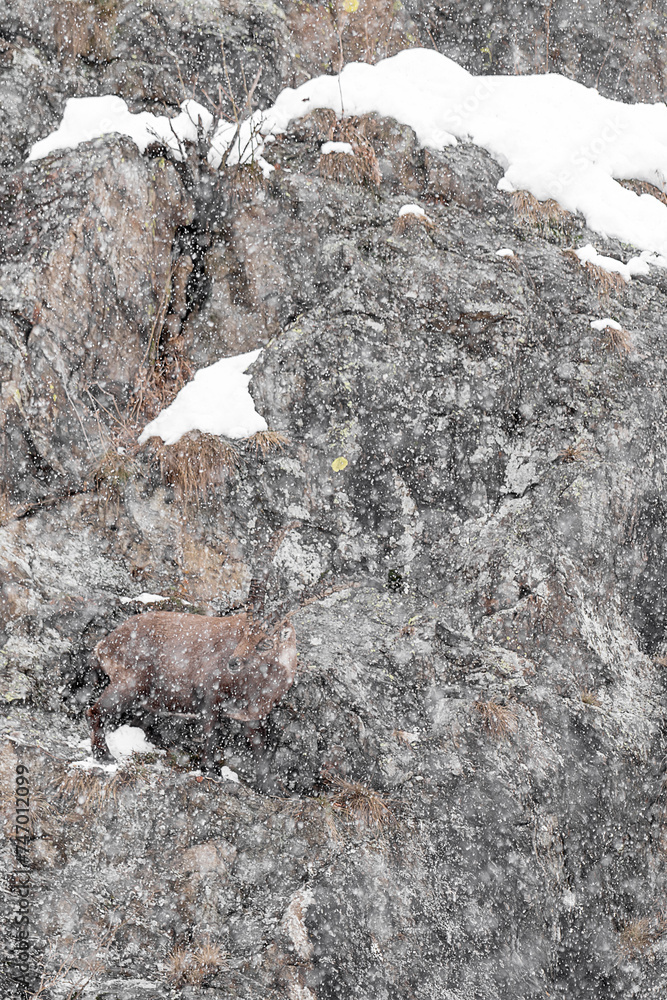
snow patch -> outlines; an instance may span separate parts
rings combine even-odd
[[[604,318],[597,320],[591,321],[591,327],[597,331],[602,331],[608,328],[612,328],[619,331],[623,329],[619,323],[610,318]]]
[[[502,257],[510,257],[514,256],[514,251],[509,248],[501,248],[495,251],[497,256]]]
[[[650,271],[649,265],[644,255],[631,258],[627,264],[614,258],[602,255],[590,244],[574,252],[583,266],[587,263],[591,263],[611,273],[618,273],[627,281],[631,280],[633,275],[648,275]]]
[[[124,135],[133,140],[142,153],[151,143],[158,142],[167,147],[179,161],[185,158],[184,142],[197,142],[199,128],[207,135],[213,127],[213,117],[209,111],[195,101],[186,99],[181,105],[181,113],[175,117],[157,116],[147,112],[131,113],[123,99],[117,96],[108,95],[100,97],[72,98],[67,100],[62,120],[58,129],[32,146],[27,160],[33,161],[43,158],[57,150],[75,148],[80,144],[113,133]]]
[[[122,604],[127,604],[133,602],[139,602],[143,604],[157,603],[166,601],[170,599],[161,595],[151,594],[145,592],[135,597],[123,596],[119,597]]]
[[[251,376],[244,373],[259,357],[261,348],[251,352],[226,358],[196,372],[193,379],[178,394],[172,403],[145,427],[139,438],[139,444],[143,444],[154,436],[161,437],[165,444],[174,444],[189,431],[199,431],[232,439],[245,438],[267,429],[267,423],[256,411],[248,388]]]
[[[326,155],[332,153],[341,153],[351,155],[355,155],[351,144],[346,142],[328,141],[321,145],[321,155]]]
[[[282,91],[272,108],[263,113],[260,128],[263,135],[283,133],[291,122],[320,107],[355,116],[376,112],[412,127],[422,145],[438,151],[463,139],[486,149],[506,171],[498,186],[504,191],[529,190],[538,200],[555,199],[567,211],[583,214],[589,226],[597,232],[667,256],[667,207],[649,194],[638,195],[618,184],[616,178],[645,180],[664,191],[667,172],[667,108],[664,103],[628,105],[602,97],[597,91],[556,74],[475,77],[447,57],[433,50],[413,48],[374,64],[350,63],[336,76],[319,76],[296,88]]]
[[[108,748],[117,763],[103,763],[95,760],[92,756],[83,760],[72,762],[71,766],[84,770],[99,768],[109,773],[115,772],[120,764],[124,763],[133,754],[141,754],[152,753],[165,754],[164,750],[159,749],[147,740],[144,732],[140,728],[124,725],[113,731],[106,732],[105,736]],[[82,749],[92,750],[90,738],[84,738],[77,746]]]
[[[406,204],[400,209],[398,213],[399,217],[407,215],[412,214],[416,216],[425,218],[426,214],[424,210],[419,206],[415,204]]]
[[[433,50],[412,48],[374,64],[348,63],[338,75],[315,77],[298,87],[282,90],[272,108],[257,111],[239,124],[219,120],[211,139],[208,160],[212,167],[256,162],[267,175],[274,168],[262,158],[265,143],[287,130],[290,123],[321,107],[331,109],[339,115],[357,116],[373,113],[392,118],[412,128],[422,146],[438,151],[464,140],[486,149],[505,170],[498,189],[510,192],[526,190],[539,200],[555,199],[566,211],[583,214],[589,227],[607,237],[616,238],[667,260],[667,206],[650,194],[639,195],[617,183],[619,179],[645,180],[665,192],[667,172],[667,107],[663,102],[627,104],[605,98],[595,90],[556,74],[475,77],[447,57]],[[133,116],[121,98],[110,96],[69,99],[59,130],[32,146],[29,160],[114,131],[130,136],[142,151],[151,141],[162,141],[179,159],[184,157],[183,143],[197,138],[197,121],[205,133],[214,128],[211,113],[193,101],[183,101],[181,114],[172,119],[143,112]],[[645,258],[643,264],[666,265],[654,259]]]

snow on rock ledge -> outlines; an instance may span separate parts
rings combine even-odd
[[[322,107],[351,116],[376,112],[412,127],[422,145],[439,151],[463,138],[485,148],[506,170],[498,187],[509,192],[525,188],[540,200],[555,199],[571,213],[581,212],[592,229],[644,249],[667,253],[667,207],[650,195],[638,195],[620,185],[614,178],[645,180],[664,190],[667,173],[667,108],[664,103],[628,105],[602,97],[597,91],[556,74],[475,77],[436,50],[408,49],[376,64],[350,63],[336,76],[319,76],[294,89],[286,88],[263,117],[262,132],[266,135],[285,131],[290,122]]]
[[[66,103],[62,121],[58,129],[32,146],[27,160],[33,161],[43,158],[58,150],[73,148],[84,142],[112,133],[124,135],[133,140],[142,153],[152,142],[158,142],[169,148],[177,159],[182,160],[185,155],[183,142],[197,142],[199,128],[206,134],[213,128],[213,115],[194,100],[186,100],[181,105],[181,113],[172,119],[145,112],[134,114],[130,112],[125,101],[117,96],[107,95],[102,97],[71,98]]]
[[[350,63],[336,76],[317,76],[296,89],[285,88],[270,109],[257,111],[238,125],[220,120],[210,141],[208,160],[212,167],[254,162],[267,174],[274,168],[262,158],[265,142],[287,129],[290,123],[321,107],[353,117],[375,112],[411,127],[422,145],[438,151],[463,139],[486,149],[506,170],[498,186],[505,191],[527,190],[540,200],[555,199],[569,212],[582,213],[591,228],[604,235],[667,256],[667,206],[649,194],[637,194],[617,183],[617,178],[647,181],[664,191],[667,174],[667,107],[664,103],[631,105],[603,98],[597,91],[556,74],[475,77],[444,55],[432,50],[413,48],[374,64]],[[131,115],[121,97],[69,99],[60,129],[31,147],[30,160],[115,130],[131,137],[142,150],[156,137],[183,158],[183,141],[196,139],[198,120],[206,133],[214,127],[211,114],[194,101],[183,102],[181,114],[172,120],[146,113]]]
[[[143,444],[154,436],[161,437],[165,444],[174,444],[186,433],[196,430],[233,439],[245,438],[267,429],[267,423],[256,411],[248,387],[251,377],[245,372],[259,357],[261,348],[245,354],[224,358],[212,365],[197,371],[192,380],[179,392],[174,401],[146,426],[139,438],[139,443]]]

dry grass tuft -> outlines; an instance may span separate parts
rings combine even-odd
[[[176,947],[167,960],[167,967],[166,976],[170,983],[177,988],[187,985],[200,986],[218,971],[227,965],[222,948],[206,939],[199,947],[192,950],[182,947]]]
[[[54,6],[54,39],[58,52],[67,58],[73,59],[79,57],[92,59],[96,61],[109,61],[112,57],[112,33],[119,6],[117,0],[90,0],[86,3],[81,0],[59,0]]]
[[[578,266],[583,268],[588,278],[596,287],[599,297],[604,297],[614,293],[619,293],[624,289],[627,283],[621,274],[609,271],[589,261],[582,265],[581,260],[573,249],[569,248],[562,251],[563,255]]]
[[[660,201],[667,206],[667,194],[654,185],[649,182],[633,179],[625,180],[618,181],[621,185],[639,195],[650,195]]]
[[[290,443],[289,439],[280,433],[275,431],[268,430],[258,432],[246,440],[246,448],[249,450],[254,450],[255,454],[265,457],[272,452],[277,451],[283,451]]]
[[[624,329],[617,329],[611,326],[607,326],[601,333],[601,339],[606,350],[622,357],[627,354],[632,350],[632,342],[631,337],[628,331]]]
[[[329,802],[334,809],[353,818],[356,824],[368,828],[381,828],[389,824],[393,818],[393,813],[379,792],[358,782],[352,782],[330,772],[325,772],[322,777],[325,784],[329,786],[332,790],[328,797]]]
[[[599,296],[607,296],[613,293],[621,292],[626,287],[626,281],[621,274],[615,272],[611,272],[589,261],[585,263],[584,268],[591,281],[597,286]]]
[[[136,464],[133,458],[124,452],[112,447],[102,454],[91,467],[90,473],[95,489],[101,496],[105,503],[119,503],[126,483],[131,479],[136,470]]]
[[[584,442],[580,441],[573,445],[569,445],[558,453],[558,459],[563,463],[567,464],[577,462],[585,461],[589,455],[589,451],[588,447]]]
[[[226,168],[225,172],[231,200],[236,203],[250,203],[257,192],[266,189],[266,180],[260,167],[255,163],[234,165]]]
[[[597,708],[601,707],[601,702],[599,698],[593,690],[588,688],[582,688],[580,692],[581,701],[586,705]]]
[[[517,731],[518,727],[518,716],[516,710],[501,704],[493,698],[485,702],[475,702],[475,709],[478,714],[485,729],[496,739],[504,740]]]
[[[172,402],[176,395],[193,376],[194,368],[189,360],[176,351],[168,356],[161,357],[153,364],[145,364],[136,376],[133,391],[133,417],[135,421],[141,418],[149,421],[155,418],[159,412]]]
[[[153,451],[159,461],[161,478],[175,489],[184,503],[198,505],[207,495],[210,489],[222,483],[227,476],[235,473],[239,464],[239,452],[235,447],[218,436],[193,430],[172,445],[166,445],[158,439],[151,439]]]
[[[59,785],[58,794],[61,800],[69,805],[71,809],[86,817],[93,815],[99,810],[110,804],[116,804],[119,793],[125,788],[134,783],[137,777],[129,766],[119,770],[110,777],[76,768],[68,770]]]
[[[573,217],[571,213],[563,209],[558,202],[552,199],[540,201],[529,192],[524,190],[511,193],[515,220],[519,225],[528,226],[543,234],[550,232],[561,237],[569,235],[573,228]]]
[[[419,215],[411,212],[398,216],[394,223],[393,230],[393,236],[398,237],[411,233],[422,232],[427,232],[435,229],[435,224],[429,216],[425,215]]]
[[[655,918],[638,918],[628,922],[619,933],[618,948],[622,955],[632,958],[638,958],[645,954],[667,931],[667,921],[660,915]]]
[[[379,187],[382,177],[373,145],[364,135],[357,119],[349,118],[336,123],[329,130],[329,141],[346,142],[351,145],[354,154],[334,152],[321,155],[318,168],[320,176],[335,181],[365,184],[371,187]]]

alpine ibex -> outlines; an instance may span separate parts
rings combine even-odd
[[[99,759],[112,760],[103,732],[104,722],[130,716],[149,721],[164,716],[201,717],[204,733],[203,766],[214,764],[218,730],[224,716],[250,724],[265,718],[293,684],[297,662],[295,630],[282,609],[269,618],[264,615],[265,582],[252,579],[247,611],[220,618],[183,613],[154,611],[131,617],[97,644],[91,662],[97,672],[108,676],[109,682],[98,699],[87,711],[93,753]],[[273,553],[293,524],[274,535]]]
[[[218,729],[224,716],[248,723],[264,719],[292,685],[296,669],[296,635],[292,624],[285,620],[274,624],[258,622],[249,614],[243,613],[224,618],[211,618],[193,614],[155,611],[133,616],[97,644],[93,655],[98,669],[109,677],[109,684],[86,713],[91,727],[91,743],[94,755],[99,759],[112,760],[102,728],[107,720],[119,721],[128,715],[149,719],[172,714],[198,715],[202,718],[205,742],[202,763],[208,767],[214,763]]]

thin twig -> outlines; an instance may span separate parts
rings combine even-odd
[[[616,37],[616,32],[614,32],[611,43],[604,57],[596,77],[595,88],[597,90],[599,86],[600,77],[607,60],[614,46]]]
[[[224,44],[224,38],[221,42],[221,46],[223,65],[223,69],[227,83],[229,95],[231,101],[235,119],[238,124],[239,120],[239,115],[233,95],[231,83],[226,60]]]
[[[546,64],[545,73],[549,74],[549,59],[550,37],[550,19],[553,0],[549,0],[546,11]]]

